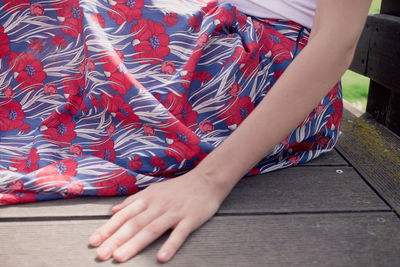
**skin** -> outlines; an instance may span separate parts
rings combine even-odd
[[[355,48],[365,22],[371,0],[319,0],[309,43],[291,64],[271,90],[257,107],[235,131],[216,149],[205,158],[197,167],[180,177],[152,185],[140,192],[127,198],[121,203],[111,208],[114,213],[111,219],[93,233],[89,240],[90,245],[97,248],[96,255],[99,260],[106,260],[112,257],[119,262],[124,262],[133,257],[168,230],[174,229],[159,251],[157,257],[160,262],[167,262],[172,258],[190,234],[212,217],[235,184],[261,159],[292,131],[312,110],[337,82],[351,63]]]

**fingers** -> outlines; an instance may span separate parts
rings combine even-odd
[[[139,198],[137,198],[138,193],[135,194],[130,196],[126,198],[120,203],[112,207],[112,212],[115,213],[119,211],[135,201],[135,200]]]
[[[106,260],[111,257],[115,250],[124,244],[154,220],[159,217],[163,215],[157,210],[152,209],[148,209],[126,221],[123,226],[122,226],[99,247],[96,254],[97,258],[101,260]]]
[[[114,214],[111,219],[106,222],[105,224],[95,231],[89,239],[89,244],[94,247],[96,247],[100,245],[107,239],[122,225],[128,220],[143,211],[146,207],[145,202],[139,199],[133,203],[125,208]]]
[[[150,223],[146,226],[139,232],[133,237],[126,242],[117,249],[115,251],[113,254],[114,259],[119,262],[123,262],[129,259],[137,254],[146,247],[158,238],[169,229],[170,229],[174,220],[169,216],[163,215]]]
[[[183,220],[178,224],[172,232],[167,240],[161,248],[158,253],[157,257],[160,262],[166,262],[168,261],[175,255],[178,250],[182,245],[194,228],[188,221]]]

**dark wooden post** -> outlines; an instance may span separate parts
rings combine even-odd
[[[369,17],[367,23],[363,38],[368,40],[368,50],[367,55],[364,54],[366,64],[363,74],[371,78],[367,107],[367,112],[371,114],[377,121],[385,125],[400,136],[400,0],[382,0],[381,14]]]

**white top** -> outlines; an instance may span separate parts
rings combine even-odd
[[[220,3],[228,2],[237,7],[238,10],[246,14],[253,16],[265,18],[277,19],[281,19],[293,21],[298,23],[308,28],[312,28],[316,8],[318,0],[219,0]]]

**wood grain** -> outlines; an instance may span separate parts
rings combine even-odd
[[[366,114],[364,116],[357,118],[345,110],[342,125],[343,133],[338,141],[337,148],[363,176],[374,189],[400,214],[400,138],[383,126],[378,123]]]
[[[172,261],[165,266],[355,266],[400,266],[400,242],[399,219],[389,211],[384,213],[354,214],[245,216],[219,216],[212,219],[190,237]],[[76,221],[28,222],[0,223],[0,239],[8,242],[0,242],[0,259],[3,267],[26,266],[115,266],[116,262],[110,261],[100,263],[95,261],[95,250],[87,248],[87,239],[90,233],[105,221],[103,220],[84,220]],[[165,236],[124,265],[129,266],[158,266],[155,255]]]
[[[389,210],[390,208],[375,194],[352,168],[348,167],[296,167],[256,176],[245,178],[238,183],[222,205],[218,214],[255,213],[309,212],[331,211],[376,210]],[[81,199],[74,199],[60,200],[0,207],[0,220],[6,218],[40,218],[96,216],[107,216],[111,215],[110,209],[112,205],[120,202],[122,198],[85,198]]]

